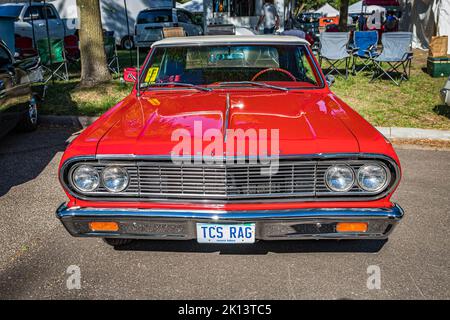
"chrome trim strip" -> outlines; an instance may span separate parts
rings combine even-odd
[[[277,220],[302,218],[308,218],[347,219],[345,218],[353,219],[357,218],[370,219],[400,219],[404,216],[404,211],[398,204],[394,204],[392,208],[323,208],[272,210],[242,210],[238,211],[216,210],[187,210],[149,209],[97,208],[84,208],[76,207],[68,208],[64,202],[56,211],[57,216],[60,220],[65,217],[128,217],[151,218],[199,219],[207,219],[217,221],[242,220],[257,220],[262,219]]]
[[[337,159],[348,160],[366,158],[371,158],[388,159],[393,161],[393,159],[383,154],[369,153],[317,153],[315,154],[297,154],[279,155],[278,159]],[[167,155],[147,155],[125,154],[99,154],[95,155],[90,155],[71,158],[68,160],[76,158],[87,158],[101,160],[127,159],[130,160],[171,160],[173,156]],[[225,156],[218,159],[225,161],[229,158],[238,159],[254,159],[258,156]],[[217,157],[198,156],[194,156],[183,157],[185,156],[178,157],[181,159],[217,159]]]
[[[226,143],[227,141],[227,130],[229,125],[229,121],[230,103],[230,97],[229,93],[227,93],[226,98],[226,110],[223,127],[224,129],[223,128],[224,141],[222,142]]]
[[[361,160],[367,159],[372,160],[379,160],[388,162],[394,170],[395,178],[387,189],[380,193],[370,197],[365,194],[358,194],[359,196],[350,197],[351,191],[345,194],[337,193],[330,193],[329,197],[324,196],[320,197],[277,198],[265,199],[253,199],[233,200],[232,203],[256,203],[303,202],[355,201],[364,201],[381,199],[390,193],[397,185],[400,179],[400,171],[398,166],[393,159],[383,154],[349,153],[340,153],[336,154],[315,154],[293,155],[284,155],[280,156],[280,160],[291,160],[295,159],[304,160],[340,160],[344,161]],[[137,161],[142,160],[167,161],[173,159],[167,155],[140,155],[126,154],[105,155],[91,155],[71,158],[65,161],[61,168],[59,177],[62,185],[70,194],[76,198],[89,201],[131,202],[147,202],[170,203],[198,203],[219,204],[228,203],[230,200],[214,199],[184,199],[138,198],[129,198],[91,197],[75,193],[69,186],[65,172],[66,168],[71,164],[75,162],[86,161],[93,161],[97,160],[101,163],[103,161]],[[193,160],[201,158],[209,159],[209,157],[201,157],[193,156],[191,157],[179,157],[179,159],[184,159]],[[251,159],[251,157],[241,157],[225,156],[223,161],[229,158],[238,159]]]
[[[160,44],[152,45],[152,49],[156,48],[175,47],[204,46],[216,46],[220,45],[227,46],[234,46],[253,45],[257,45],[261,46],[268,45],[296,46],[302,45],[303,46],[307,46],[306,42],[298,41],[300,42],[289,41],[281,42],[283,41],[278,42],[274,41],[262,41],[258,42],[246,41],[239,42],[231,41],[219,41],[197,42],[193,42],[187,43],[168,43],[164,44],[164,43]]]

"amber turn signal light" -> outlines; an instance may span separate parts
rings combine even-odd
[[[339,232],[366,232],[368,228],[368,223],[362,222],[341,222],[336,224],[336,231]]]
[[[118,231],[119,229],[118,223],[114,222],[106,222],[100,221],[102,222],[91,222],[89,223],[89,227],[91,231],[107,231],[109,232]]]

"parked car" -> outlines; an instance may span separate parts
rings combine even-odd
[[[0,137],[4,136],[8,132],[17,127],[24,131],[31,131],[37,129],[38,117],[37,95],[34,94],[30,85],[30,80],[29,73],[26,68],[35,67],[39,61],[34,62],[29,60],[20,62],[16,62],[10,51],[6,46],[4,42],[0,41]]]
[[[69,200],[57,209],[57,215],[71,235],[79,237],[104,237],[109,244],[121,245],[135,238],[169,240],[197,239],[199,243],[253,243],[257,240],[314,239],[382,239],[388,236],[403,215],[402,208],[389,200],[399,183],[401,173],[399,160],[391,144],[371,125],[332,92],[307,42],[296,36],[216,36],[169,38],[154,43],[131,94],[110,110],[84,131],[69,145],[62,158],[59,170],[60,180]]]
[[[107,31],[114,31],[114,36],[116,40],[116,44],[124,49],[130,49],[134,48],[134,31],[135,19],[140,11],[149,8],[155,8],[168,7],[173,5],[173,0],[142,0],[138,1],[134,0],[100,0],[101,16],[103,29]],[[76,2],[76,0],[52,0],[51,2],[57,9],[61,17],[66,23],[66,27],[75,28],[79,26],[78,12]],[[127,14],[125,13],[126,8]]]
[[[187,36],[196,36],[204,34],[201,25],[195,24],[195,20],[192,14],[188,10],[173,8],[169,8],[165,9],[147,9],[142,11],[138,14],[135,29],[135,41],[137,46],[144,47],[148,47],[154,42],[163,39],[163,28],[176,27],[182,27],[184,30]]]
[[[444,86],[440,91],[442,100],[447,106],[450,106],[450,76],[447,80],[446,84]]]
[[[15,26],[15,34],[21,37],[33,38],[33,34],[36,41],[38,40],[47,38],[47,21],[48,23],[48,33],[51,38],[62,39],[67,35],[75,34],[76,29],[67,29],[64,22],[60,17],[57,10],[55,8],[51,3],[44,3],[32,2],[31,5],[28,1],[23,3],[9,3],[0,5],[0,16],[4,13],[10,16],[14,15],[16,17]],[[32,22],[34,26],[33,29]]]

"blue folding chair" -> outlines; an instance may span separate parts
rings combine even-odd
[[[408,80],[410,76],[410,71],[413,54],[411,50],[412,40],[412,32],[387,32],[382,35],[382,51],[379,55],[372,59],[374,71],[371,82],[384,76],[386,76],[398,86],[400,85],[403,80]],[[388,66],[383,69],[383,63]],[[399,76],[399,81],[395,76]]]
[[[348,74],[349,64],[351,56],[348,50],[348,46],[350,35],[348,32],[322,32],[320,35],[319,63],[322,68],[322,61],[325,60],[329,63],[330,67],[326,75],[330,74],[333,72],[343,75],[339,70],[339,66],[345,61],[345,77],[347,80]]]
[[[376,48],[378,41],[378,31],[355,31],[354,36],[352,49],[353,63],[353,74],[360,72],[369,67],[372,63],[371,59],[372,59],[378,55]],[[358,69],[357,66],[358,61],[362,62],[362,67]]]

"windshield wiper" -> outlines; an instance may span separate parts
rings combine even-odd
[[[158,86],[171,86],[169,85],[175,86],[179,86],[192,88],[203,91],[212,91],[212,89],[211,88],[207,88],[192,84],[188,83],[174,82],[162,82],[160,83],[155,83],[149,84],[146,86],[148,90],[148,88]]]
[[[231,82],[222,82],[216,83],[220,86],[221,85],[225,85],[244,84],[253,85],[263,87],[279,90],[286,91],[290,90],[289,89],[284,87],[267,84],[262,82],[248,81],[233,81]]]

